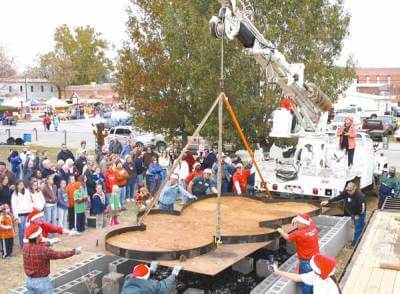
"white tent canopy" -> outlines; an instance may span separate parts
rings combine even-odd
[[[13,97],[13,98],[6,100],[3,102],[2,106],[6,106],[11,107],[21,108],[21,106],[27,106],[27,103],[25,101],[25,97]]]
[[[60,98],[54,97],[51,98],[44,103],[47,105],[53,107],[67,107],[70,105],[64,101],[59,99]]]

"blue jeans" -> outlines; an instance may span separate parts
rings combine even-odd
[[[143,174],[139,174],[138,176],[137,174],[136,181],[137,186],[143,186],[144,179]]]
[[[46,222],[47,222],[54,226],[57,226],[57,205],[49,206],[46,205],[44,209],[44,214]]]
[[[126,186],[126,199],[134,199],[135,192],[136,178],[131,182],[133,183],[128,183]]]
[[[354,235],[352,243],[353,246],[355,246],[361,236],[365,223],[365,213],[361,214],[359,219],[357,220],[355,220],[355,215],[351,215],[351,217],[354,223]]]
[[[150,192],[152,197],[154,197],[154,196],[158,190],[160,186],[160,182],[158,180],[157,183],[154,179],[152,182],[151,180],[150,187]]]
[[[24,242],[23,242],[25,230],[26,224],[26,219],[27,215],[19,215],[18,217],[20,221],[20,223],[18,223],[18,230],[19,242],[21,249],[23,246]]]
[[[312,271],[312,269],[310,265],[310,261],[308,260],[303,259],[299,259],[300,268],[300,272],[298,273],[302,274],[307,273]],[[301,293],[304,294],[312,294],[313,292],[313,287],[304,283],[301,283]]]
[[[126,190],[126,186],[122,186],[124,187],[119,187],[120,189],[120,203],[121,209],[124,209],[125,207]]]
[[[68,229],[67,221],[68,217],[68,209],[63,209],[65,208],[58,207],[58,226],[64,228],[64,229]]]
[[[222,181],[221,190],[222,193],[225,193],[229,191],[229,182],[227,180],[223,179]]]
[[[27,293],[30,294],[52,294],[53,292],[53,287],[51,281],[48,277],[44,277],[40,278],[28,278],[26,283],[26,287],[28,291]]]
[[[172,204],[166,205],[160,202],[158,204],[158,209],[166,210],[170,211],[174,210],[174,204]]]

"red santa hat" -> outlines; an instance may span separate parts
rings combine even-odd
[[[311,219],[311,218],[308,213],[305,213],[301,214],[295,217],[293,220],[294,221],[301,223],[308,226],[310,225],[312,220]]]
[[[150,270],[148,266],[144,264],[138,264],[133,268],[132,275],[133,278],[142,279],[147,280],[150,276]]]
[[[320,275],[321,279],[325,280],[326,279],[331,276],[335,273],[336,260],[330,256],[318,254],[314,256],[313,256],[310,261],[310,265],[314,272]]]
[[[42,232],[42,228],[38,225],[36,224],[32,224],[25,230],[24,243],[30,242],[28,241],[31,240],[38,238],[41,234]]]
[[[29,225],[31,223],[37,219],[41,218],[45,215],[42,212],[36,209],[34,209],[27,217],[26,221]]]

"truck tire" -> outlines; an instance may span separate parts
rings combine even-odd
[[[163,151],[167,149],[167,144],[165,142],[159,141],[161,142],[157,142],[156,146],[156,150],[159,152]]]
[[[141,142],[137,142],[134,144],[136,144],[138,148],[142,151],[144,151],[144,144]]]

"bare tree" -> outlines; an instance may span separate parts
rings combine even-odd
[[[14,57],[10,56],[7,50],[4,46],[0,45],[0,78],[4,78],[11,77],[16,75],[16,67]]]

